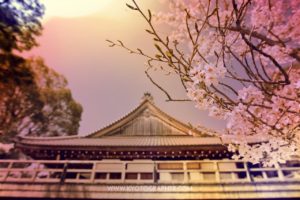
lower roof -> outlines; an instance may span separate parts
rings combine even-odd
[[[91,138],[87,138],[74,136],[72,137],[65,137],[41,138],[20,138],[19,144],[25,145],[46,146],[97,146],[101,147],[108,146],[118,147],[123,146],[133,147],[134,146],[138,147],[147,146],[191,146],[200,145],[198,146],[209,145],[217,145],[228,144],[230,140],[226,141],[226,140],[222,142],[220,138],[216,137],[206,137],[184,136],[153,136],[155,137],[147,136],[141,136],[143,137],[135,136],[130,137],[126,136],[121,137],[119,136],[111,137]],[[251,143],[255,143],[254,139]]]
[[[24,144],[42,146],[101,146],[160,146],[180,146],[203,145],[212,145],[221,144],[221,139],[214,137],[201,137],[179,136],[162,136],[160,137],[156,136],[154,137],[148,136],[138,137],[111,137],[91,138],[87,138],[73,137],[46,139],[48,140],[42,139],[26,139],[24,138],[19,142],[24,145]]]

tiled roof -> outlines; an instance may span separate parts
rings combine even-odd
[[[204,145],[212,145],[221,144],[220,139],[215,137],[204,137],[182,136],[157,136],[153,137],[149,136],[138,137],[136,136],[130,137],[113,137],[91,138],[84,138],[74,137],[70,138],[64,137],[66,138],[40,139],[27,139],[23,138],[21,141],[22,144],[34,145],[60,146],[133,146],[181,146]]]
[[[203,127],[198,131],[190,126],[183,123],[166,114],[153,104],[148,98],[141,102],[141,104],[131,112],[122,118],[107,126],[93,133],[83,136],[75,136],[53,137],[46,138],[44,137],[19,137],[18,143],[22,145],[29,146],[85,146],[114,147],[123,146],[127,147],[160,146],[172,146],[217,145],[221,145],[222,141],[218,137],[212,136],[218,134],[214,131]],[[246,139],[250,143],[262,142],[257,140],[257,138],[249,138]],[[223,143],[228,143],[229,139],[226,142],[223,138]]]
[[[216,132],[209,133],[206,131],[198,130],[189,125],[183,123],[162,111],[156,106],[155,106],[153,102],[146,98],[140,104],[140,105],[123,117],[97,131],[90,134],[85,135],[85,137],[94,138],[105,136],[129,136],[142,135],[146,136],[163,135],[183,135],[185,136],[191,133],[198,136],[204,136],[211,135]]]

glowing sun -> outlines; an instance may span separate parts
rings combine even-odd
[[[100,11],[106,8],[112,1],[108,0],[41,0],[41,1],[45,6],[45,14],[44,19],[48,19],[52,17],[63,17],[67,18],[78,17],[89,15]]]

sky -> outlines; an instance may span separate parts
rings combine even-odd
[[[80,124],[79,134],[84,135],[98,130],[122,117],[138,106],[144,93],[149,91],[154,98],[154,102],[160,109],[184,123],[198,124],[221,131],[225,126],[223,121],[213,119],[208,116],[207,112],[197,110],[192,102],[166,102],[166,96],[148,80],[145,74],[145,59],[139,56],[130,54],[125,50],[120,48],[111,48],[106,40],[121,40],[130,47],[142,49],[149,53],[154,51],[151,37],[144,30],[148,27],[139,14],[127,8],[125,4],[132,2],[123,0],[42,0],[46,8],[43,24],[43,35],[38,38],[39,46],[29,52],[28,56],[39,56],[43,58],[48,66],[53,68],[66,77],[75,100],[83,106],[82,120]],[[165,76],[162,72],[157,71],[152,73],[154,79],[170,91],[171,95],[175,98],[186,98],[185,92],[181,89],[179,81],[175,77]],[[161,4],[157,1],[138,0],[139,5],[145,9],[157,10],[161,9]]]

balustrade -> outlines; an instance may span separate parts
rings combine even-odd
[[[290,161],[283,165],[279,164],[272,167],[263,167],[258,164],[254,165],[243,161],[223,160],[205,160],[197,161],[193,160],[179,161],[163,161],[141,160],[127,161],[113,160],[91,161],[68,161],[64,160],[60,161],[38,160],[0,160],[0,182],[28,182],[45,183],[49,182],[60,183],[159,183],[220,183],[251,182],[296,181],[300,181],[300,161]]]

